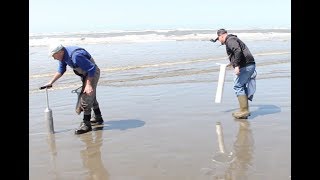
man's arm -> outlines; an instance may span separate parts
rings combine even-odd
[[[238,40],[232,39],[231,41],[231,38],[229,42],[228,40],[228,45],[231,50],[232,51],[234,56],[233,58],[234,58],[232,63],[234,64],[234,71],[236,75],[239,75],[240,73],[240,62],[242,54],[241,48],[238,42],[236,41]]]
[[[57,71],[51,81],[50,81],[44,86],[52,86],[53,83],[60,78],[63,74],[62,74],[58,72]]]
[[[76,63],[81,69],[87,72],[87,76],[85,84],[85,87],[83,93],[85,93],[90,96],[91,94],[92,96],[93,90],[92,83],[91,83],[94,77],[96,69],[95,63],[94,63],[87,58],[87,57],[82,54],[76,54],[76,56],[74,56]]]
[[[236,39],[230,39],[228,42],[228,46],[231,50],[233,53],[233,57],[234,55],[233,63],[235,66],[239,66],[240,64],[240,62],[242,55],[241,47],[240,46]]]

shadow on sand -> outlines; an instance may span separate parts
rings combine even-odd
[[[252,119],[258,116],[268,115],[269,114],[273,114],[281,112],[281,108],[277,106],[273,105],[252,105],[248,108],[252,109],[256,109],[254,111],[250,110],[251,115],[247,118],[250,119]],[[238,110],[238,108],[234,108],[236,109],[231,109],[223,112],[233,112]]]
[[[100,130],[125,130],[135,128],[141,127],[145,125],[145,122],[140,120],[133,119],[129,119],[127,120],[119,120],[105,121],[104,124],[99,126],[93,127],[93,131]]]
[[[96,126],[93,126],[92,129],[93,131],[102,130],[116,130],[116,129],[120,130],[124,130],[141,127],[145,125],[145,122],[140,120],[134,119],[129,119],[125,120],[119,120],[105,121],[104,124]],[[59,133],[63,133],[71,131],[74,131],[74,128],[71,129],[57,130],[54,131],[55,134]]]

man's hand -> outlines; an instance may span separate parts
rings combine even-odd
[[[240,70],[239,66],[236,66],[234,70],[235,74],[238,75],[240,74]]]
[[[39,88],[41,91],[41,89],[50,88],[52,87],[52,84],[50,83],[48,83],[44,85]]]
[[[91,85],[89,84],[88,83],[85,87],[84,91],[82,92],[85,93],[90,96],[93,94],[93,89]]]
[[[83,93],[85,93],[90,96],[93,94],[93,89],[91,83],[93,78],[92,77],[88,77],[86,80],[85,87]]]

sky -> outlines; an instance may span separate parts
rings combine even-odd
[[[232,29],[248,29],[291,28],[291,0],[227,0],[225,1],[219,0],[124,0],[29,0],[29,33],[79,32],[87,32],[92,31],[97,32],[117,30],[148,30],[171,29],[217,29],[221,28]]]

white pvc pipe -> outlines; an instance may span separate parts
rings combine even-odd
[[[215,101],[215,103],[221,103],[221,101],[223,93],[224,82],[225,80],[226,68],[228,64],[224,64],[218,63],[216,64],[220,65],[220,69],[218,82],[216,94]]]
[[[52,111],[49,106],[48,91],[46,87],[46,93],[47,103],[47,107],[44,112],[45,112],[45,118],[47,122],[47,127],[49,131],[49,133],[53,134],[54,132],[54,127],[53,120]]]

